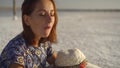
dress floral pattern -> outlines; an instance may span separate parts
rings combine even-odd
[[[10,41],[7,45],[2,52],[0,56],[0,68],[8,68],[9,65],[13,63],[16,63],[24,66],[24,68],[45,68],[46,66],[46,58],[50,57],[51,56],[53,52],[50,42],[41,43],[39,47],[36,48],[29,45],[29,46],[25,44],[25,41],[21,34],[17,36]]]

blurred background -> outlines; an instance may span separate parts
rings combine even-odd
[[[120,4],[120,0],[55,0],[56,4],[58,9],[120,9],[120,7],[118,6],[120,6],[119,2]],[[0,0],[0,8],[12,8],[13,2],[13,0]],[[20,8],[23,1],[24,0],[15,0],[16,2],[16,7],[19,8]]]
[[[58,16],[59,19],[57,28],[58,44],[53,44],[53,48],[57,51],[61,50],[62,49],[79,48],[86,56],[89,62],[96,65],[100,66],[102,68],[120,68],[120,51],[119,53],[120,49],[120,0],[55,0],[56,6],[57,6]],[[21,10],[20,10],[23,0],[0,0],[0,53],[10,40],[18,34],[22,32],[21,15]],[[13,5],[15,6],[17,7],[13,7]]]

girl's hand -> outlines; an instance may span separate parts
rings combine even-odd
[[[58,55],[54,52],[51,57],[47,58],[47,61],[50,65],[55,63],[55,61],[57,56]]]
[[[14,63],[15,64],[12,64],[8,67],[11,68],[24,68],[22,65]]]

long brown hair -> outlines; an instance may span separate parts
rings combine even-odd
[[[26,43],[31,45],[35,43],[36,41],[34,39],[35,36],[33,32],[30,27],[31,26],[28,26],[26,25],[23,17],[25,15],[29,15],[27,16],[31,15],[34,10],[35,6],[35,4],[39,1],[41,0],[24,0],[24,2],[23,2],[21,10],[22,10],[22,20],[23,28],[23,32],[22,33],[24,38],[26,42]],[[55,14],[55,22],[49,36],[46,38],[41,38],[39,41],[39,43],[42,42],[50,41],[52,43],[56,43],[57,41],[56,31],[56,27],[58,20],[56,9],[56,8],[55,4],[53,0],[49,0],[53,3]]]

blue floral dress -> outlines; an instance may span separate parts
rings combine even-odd
[[[17,36],[9,42],[2,52],[0,56],[0,68],[8,68],[9,65],[13,63],[16,63],[24,66],[24,68],[45,68],[46,66],[46,58],[51,57],[53,52],[50,42],[47,42],[43,44],[42,42],[39,47],[36,48],[31,46],[26,45],[25,41],[21,34]]]

